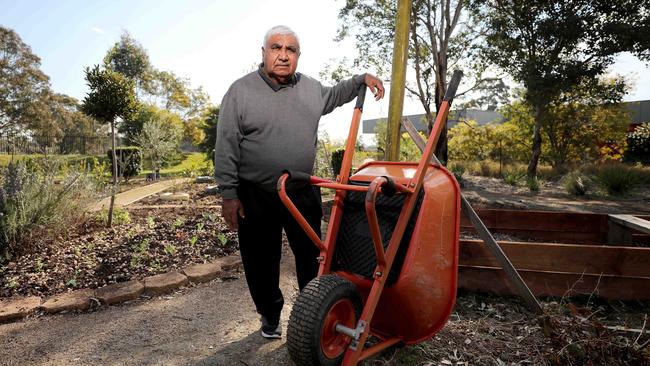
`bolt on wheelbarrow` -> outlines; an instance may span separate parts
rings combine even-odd
[[[453,175],[441,165],[429,163],[462,75],[455,71],[441,106],[425,149],[419,162],[374,161],[363,164],[354,175],[350,175],[353,154],[365,96],[365,86],[360,89],[353,115],[340,173],[334,181],[300,173],[285,171],[278,180],[278,190],[281,200],[320,251],[318,276],[305,287],[298,297],[291,312],[287,333],[287,345],[290,356],[297,365],[338,365],[351,366],[396,344],[414,344],[430,338],[446,324],[455,302],[457,282],[460,209],[460,189]],[[300,182],[336,190],[327,231],[323,240],[317,235],[287,195],[286,186],[288,182]]]

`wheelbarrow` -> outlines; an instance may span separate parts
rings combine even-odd
[[[362,113],[366,87],[361,87],[357,99],[340,172],[335,181],[286,170],[279,178],[277,188],[282,201],[319,250],[319,274],[300,293],[291,311],[287,333],[287,345],[291,359],[298,365],[354,365],[394,345],[418,343],[431,337],[446,324],[455,302],[457,283],[460,201],[460,189],[453,175],[445,167],[430,162],[442,127],[445,122],[462,73],[456,72],[453,76],[424,151],[419,162],[372,161],[361,165],[355,174],[350,176],[353,153]],[[336,190],[326,234],[323,241],[310,226],[287,195],[286,188],[288,183],[308,184]]]

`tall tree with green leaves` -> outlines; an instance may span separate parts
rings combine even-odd
[[[128,79],[121,74],[112,70],[104,68],[102,69],[97,64],[94,68],[85,68],[85,77],[90,90],[84,99],[81,109],[85,113],[101,122],[111,124],[112,146],[113,186],[108,215],[108,227],[112,226],[114,202],[118,186],[117,159],[116,158],[116,131],[115,126],[117,118],[125,120],[130,118],[138,110],[135,92],[135,84],[133,80]]]
[[[179,115],[187,125],[185,129],[187,133],[184,137],[187,142],[194,142],[197,137],[197,121],[203,114],[209,103],[209,97],[202,87],[192,88],[188,79],[181,77],[170,71],[159,70],[151,64],[147,51],[141,44],[125,30],[120,39],[107,53],[104,59],[104,65],[108,68],[121,74],[127,78],[135,82],[138,99],[144,103],[168,110]],[[140,133],[144,122],[127,120],[118,126],[120,133],[126,133],[129,139]]]
[[[466,75],[464,85],[473,85],[456,96],[476,91],[490,89],[498,89],[502,91],[506,86],[497,78],[488,78],[484,76],[485,68],[474,55],[480,40],[478,22],[473,17],[475,13],[467,11],[468,0],[447,1],[443,0],[413,0],[411,16],[408,65],[416,79],[407,83],[406,89],[409,94],[419,100],[426,113],[428,126],[430,131],[447,88],[448,70],[463,67]],[[359,56],[353,60],[353,65],[362,68],[374,68],[381,77],[388,77],[391,66],[397,4],[397,0],[348,0],[339,13],[340,22],[337,39],[342,40],[348,37],[354,37]],[[436,156],[445,163],[447,159],[446,126],[442,133],[435,151]],[[344,66],[339,66],[329,71],[334,81],[350,74]],[[471,83],[465,82],[472,79]]]
[[[11,131],[18,131],[28,129],[32,123],[48,112],[47,105],[45,101],[50,92],[49,79],[40,69],[40,58],[31,52],[31,48],[23,42],[19,35],[13,30],[0,26],[0,131],[4,132]]]
[[[177,150],[182,136],[182,127],[172,123],[166,119],[173,118],[173,115],[163,115],[158,118],[153,118],[145,122],[141,131],[134,139],[137,145],[141,147],[145,156],[151,161],[151,167],[154,172],[158,173],[162,167],[163,163]]]
[[[532,149],[527,171],[529,177],[536,176],[538,163],[542,152],[543,127],[545,122],[552,124],[549,114],[549,106],[562,94],[605,73],[614,60],[614,56],[627,50],[646,60],[650,59],[650,1],[620,0],[615,1],[597,0],[490,0],[477,5],[476,9],[485,23],[486,46],[484,50],[486,58],[511,75],[514,80],[525,87],[524,99],[533,109],[535,122],[532,141]]]
[[[121,74],[127,78],[135,81],[137,89],[139,93],[151,93],[151,81],[153,77],[153,68],[150,62],[149,55],[142,45],[130,35],[129,31],[123,31],[118,42],[111,47],[104,58],[104,63],[105,67]]]

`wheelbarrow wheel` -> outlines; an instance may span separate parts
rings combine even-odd
[[[294,305],[290,316],[287,333],[287,345],[291,359],[299,366],[330,366],[339,365],[351,341],[350,337],[335,330],[337,324],[341,324],[354,329],[361,312],[362,302],[354,284],[347,280],[335,275],[325,275],[313,279],[301,292]]]

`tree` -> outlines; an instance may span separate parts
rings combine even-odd
[[[412,6],[410,41],[409,48],[409,65],[415,76],[414,82],[406,84],[406,91],[419,100],[426,113],[428,129],[430,131],[447,88],[447,75],[450,68],[464,67],[477,71],[473,73],[474,85],[457,96],[477,90],[501,88],[506,86],[497,78],[485,78],[483,74],[486,68],[476,63],[472,64],[472,53],[480,39],[477,34],[481,31],[474,25],[480,23],[473,18],[474,13],[464,11],[468,2],[464,0],[453,1],[431,0],[414,0]],[[354,36],[359,54],[354,61],[354,66],[371,67],[376,69],[380,76],[385,77],[390,67],[397,6],[395,0],[386,1],[370,0],[348,0],[339,13],[340,23],[337,39],[341,40],[349,36]],[[447,162],[446,125],[441,134],[435,153],[440,160]],[[334,80],[347,75],[344,67],[340,66],[330,71]]]
[[[144,123],[142,130],[135,138],[137,145],[141,147],[144,153],[145,157],[149,158],[152,168],[155,172],[159,172],[163,164],[170,154],[174,152],[178,149],[180,140],[182,135],[182,129],[179,129],[178,126],[171,123],[163,118],[154,118]]]
[[[128,33],[124,31],[120,39],[107,53],[104,59],[104,63],[106,67],[119,73],[136,83],[139,99],[150,105],[154,105],[161,109],[165,109],[177,114],[181,117],[186,124],[184,139],[189,142],[195,142],[202,137],[197,128],[198,121],[209,104],[209,97],[202,87],[192,88],[188,79],[180,77],[170,71],[157,70],[150,62],[149,56],[143,46]],[[145,120],[129,121],[119,126],[121,133],[127,132],[127,139],[131,140],[140,133]]]
[[[563,93],[606,72],[608,66],[613,63],[614,55],[624,51],[630,51],[647,60],[650,56],[647,34],[650,30],[648,1],[562,0],[549,1],[535,0],[489,0],[478,7],[484,21],[486,35],[485,56],[508,73],[525,88],[524,100],[533,108],[535,121],[532,141],[531,156],[527,170],[528,177],[536,176],[538,163],[542,152],[543,125],[554,123],[549,117],[549,106]]]
[[[203,126],[203,131],[205,135],[203,142],[199,145],[202,151],[206,152],[206,158],[210,160],[214,163],[214,154],[216,143],[216,134],[219,117],[220,110],[220,106],[211,106],[206,110],[205,115],[205,122]]]
[[[122,75],[110,69],[101,69],[97,64],[93,69],[85,68],[85,77],[90,90],[84,99],[81,110],[85,113],[103,123],[110,124],[112,137],[113,188],[111,194],[111,198],[108,215],[108,227],[112,226],[113,212],[114,203],[118,185],[116,153],[115,151],[116,143],[115,123],[117,118],[121,118],[125,120],[129,119],[137,110],[137,103],[134,90],[135,86],[133,81],[126,78]]]
[[[120,41],[115,43],[113,47],[109,50],[104,58],[104,63],[105,67],[121,74],[127,78],[135,81],[137,89],[141,93],[151,93],[151,82],[153,71],[148,54],[141,44],[130,35],[127,31],[123,31],[120,38]]]
[[[43,114],[47,112],[47,107],[44,101],[49,92],[49,79],[40,69],[40,58],[32,53],[30,47],[22,41],[18,34],[12,30],[0,26],[0,131],[18,131],[26,129]]]
[[[615,142],[621,145],[625,139],[625,134],[630,121],[627,111],[620,103],[626,91],[625,82],[621,77],[616,79],[590,79],[560,95],[549,107],[548,114],[549,118],[544,120],[542,131],[548,141],[549,149],[545,156],[555,169],[562,170],[568,162],[578,162],[593,161],[599,157],[599,147],[606,143]]]

